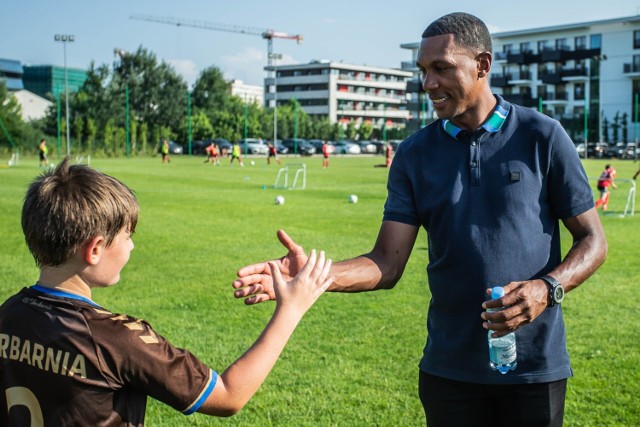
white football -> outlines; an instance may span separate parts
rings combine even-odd
[[[255,165],[255,161],[251,160],[253,161],[250,161],[250,165],[253,166]]]
[[[359,196],[351,194],[353,195],[350,195],[348,201],[349,199],[349,203],[357,203],[358,201],[358,197]]]
[[[285,198],[283,196],[279,195],[275,198],[275,204],[278,205],[283,205],[285,202]]]

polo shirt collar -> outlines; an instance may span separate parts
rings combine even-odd
[[[505,122],[510,110],[509,104],[505,101],[500,96],[496,96],[498,102],[491,116],[482,124],[481,128],[490,133],[497,132]],[[458,135],[462,130],[448,119],[442,121],[443,129],[451,136],[456,139]]]

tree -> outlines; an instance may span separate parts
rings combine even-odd
[[[622,138],[623,142],[627,142],[629,141],[628,136],[628,115],[626,112],[622,114],[621,121],[620,126],[621,124],[622,134]]]
[[[7,92],[6,87],[4,82],[0,81],[0,145],[3,147],[9,147],[14,148],[14,144],[20,146],[24,145],[22,139],[25,130],[21,115],[21,108],[17,100]]]
[[[348,124],[346,130],[345,135],[346,133],[346,138],[350,140],[354,140],[356,138],[357,132],[356,126],[354,121],[352,119]]]
[[[371,137],[373,131],[373,127],[371,123],[364,121],[360,126],[358,130],[358,134],[359,134],[361,140],[369,140]]]
[[[613,141],[615,143],[619,142],[619,137],[620,119],[619,112],[616,112],[614,118],[612,126],[611,124]]]
[[[193,107],[204,110],[208,114],[212,114],[214,111],[226,108],[229,101],[230,95],[229,83],[225,80],[221,71],[217,67],[213,66],[202,71],[196,82],[191,96]]]

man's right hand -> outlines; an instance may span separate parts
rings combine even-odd
[[[242,267],[237,273],[238,277],[232,285],[235,290],[234,295],[237,298],[244,298],[245,304],[250,305],[257,304],[262,302],[276,299],[271,272],[267,261]],[[286,255],[274,261],[281,273],[284,280],[289,281],[293,279],[303,267],[307,261],[308,257],[301,246],[296,243],[282,230],[278,230],[277,236],[281,243],[288,251]]]

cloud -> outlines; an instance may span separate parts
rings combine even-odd
[[[189,86],[193,85],[199,76],[199,72],[198,67],[194,61],[186,59],[171,59],[167,61],[174,69],[177,73],[183,76]]]
[[[266,75],[264,68],[267,64],[267,58],[266,48],[265,51],[249,47],[236,54],[222,57],[223,71],[227,79],[238,79],[250,84],[262,86]],[[277,61],[277,65],[286,65],[297,64],[300,62],[290,55],[283,54],[281,59]]]

